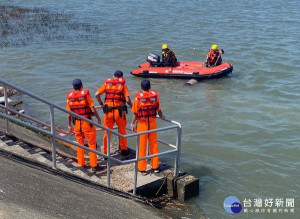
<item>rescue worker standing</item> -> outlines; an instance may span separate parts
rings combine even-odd
[[[222,49],[218,49],[218,46],[215,44],[214,43],[211,47],[211,48],[207,54],[205,63],[206,67],[211,67],[220,65],[222,62],[221,54],[224,54],[224,50]]]
[[[67,102],[66,109],[78,114],[88,119],[92,120],[92,116],[95,116],[97,119],[99,124],[101,124],[101,120],[96,110],[95,110],[93,101],[89,93],[89,89],[83,90],[82,83],[80,79],[73,79],[73,85],[74,91],[69,91],[67,94]],[[85,138],[87,139],[89,148],[96,150],[96,130],[95,126],[87,122],[77,118],[69,114],[68,117],[68,124],[69,132],[71,133],[75,132],[75,136],[78,144],[84,145]],[[84,149],[77,147],[77,160],[79,166],[85,166],[84,155]],[[90,165],[93,170],[97,170],[97,156],[95,153],[89,152],[89,159]],[[72,123],[72,119],[74,123],[74,129]]]
[[[163,44],[162,47],[162,58],[163,66],[168,67],[174,67],[176,65],[177,61],[177,59],[175,53],[170,49],[169,49],[167,44]]]
[[[131,108],[132,104],[129,94],[128,86],[125,83],[125,79],[123,76],[123,71],[117,70],[114,74],[114,78],[106,79],[104,84],[99,88],[95,94],[100,106],[103,106],[104,118],[104,126],[112,130],[115,122],[116,123],[120,134],[126,135],[126,126],[127,122],[126,118],[127,110],[126,102]],[[129,154],[127,146],[127,138],[119,138],[121,153],[122,156],[126,156]],[[103,138],[103,153],[107,155],[107,131],[105,131]],[[105,106],[103,103],[100,96],[105,93]]]
[[[141,132],[149,130],[156,129],[157,128],[156,119],[157,112],[160,118],[164,118],[163,114],[161,110],[159,101],[158,92],[154,90],[150,92],[151,85],[149,80],[143,80],[141,83],[142,93],[136,93],[132,108],[134,114],[132,119],[131,128],[132,132]],[[139,152],[138,157],[140,158],[146,156],[147,148],[147,140],[149,143],[150,155],[154,154],[159,153],[158,145],[157,140],[157,132],[152,132],[152,133],[140,135]],[[147,160],[139,160],[138,163],[138,170],[143,174],[141,175],[146,175]],[[152,168],[155,173],[159,173],[159,156],[151,158]],[[135,125],[136,121],[138,121],[136,129]]]

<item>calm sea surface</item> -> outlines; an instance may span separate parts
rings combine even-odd
[[[0,0],[2,13],[6,13],[6,17],[0,17],[0,77],[65,107],[65,94],[71,87],[71,83],[74,78],[81,78],[85,87],[90,89],[93,94],[100,85],[118,69],[124,71],[132,97],[139,88],[141,79],[130,75],[130,71],[146,60],[148,52],[160,53],[161,45],[166,42],[176,53],[179,60],[204,60],[207,51],[212,44],[216,44],[225,51],[222,60],[231,62],[235,68],[231,76],[219,79],[201,82],[192,87],[184,87],[184,80],[151,79],[152,87],[160,93],[162,107],[166,116],[182,123],[183,127],[182,149],[180,169],[200,178],[200,196],[188,201],[189,210],[193,214],[186,217],[198,218],[200,209],[210,218],[300,218],[300,149],[299,145],[300,117],[299,107],[300,93],[300,0],[285,1],[281,0],[251,1],[139,1],[135,0],[119,1],[40,0],[36,1]],[[232,195],[238,197],[241,203],[250,199],[252,212],[235,215],[226,212],[223,207],[224,198]],[[26,103],[26,109],[33,115],[47,121],[49,116],[47,108],[35,102]],[[63,128],[66,124],[66,116],[58,113],[57,123]],[[22,16],[10,13],[13,9],[7,6],[23,7],[30,10],[19,10]],[[286,198],[294,198],[294,213],[286,205]],[[262,207],[254,207],[254,200],[262,198]],[[273,205],[265,208],[265,201],[269,198],[273,199]],[[276,199],[283,199],[283,207],[275,207]],[[265,213],[257,213],[254,209],[265,209]],[[172,157],[165,157],[166,162],[173,162]],[[273,213],[273,209],[277,209],[278,213]],[[271,213],[266,212],[269,207]]]

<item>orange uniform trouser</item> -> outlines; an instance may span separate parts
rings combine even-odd
[[[116,123],[118,127],[118,130],[120,134],[126,135],[126,125],[127,123],[126,118],[126,114],[124,113],[123,112],[121,117],[120,117],[118,109],[114,109],[110,112],[105,113],[104,118],[104,126],[110,129],[113,129],[114,123]],[[122,150],[127,150],[127,138],[119,138],[120,148]],[[103,153],[106,154],[107,154],[107,132],[105,131],[103,138]]]
[[[95,126],[91,126],[88,122],[80,120],[76,120],[74,130],[76,139],[77,139],[78,144],[84,145],[84,142],[85,138],[87,139],[89,148],[96,150],[96,130]],[[79,166],[83,166],[85,165],[84,158],[84,149],[77,147],[77,154],[78,164]],[[95,153],[89,152],[90,166],[92,167],[96,167],[97,165],[97,156]]]
[[[140,158],[146,156],[147,152],[147,142],[149,139],[149,143],[150,155],[154,154],[159,153],[158,145],[157,140],[157,132],[152,132],[154,133],[145,134],[141,135],[139,141],[139,150],[138,157]],[[146,130],[157,129],[156,118],[149,118],[149,122],[148,124],[148,119],[139,119],[138,122],[137,128],[137,132],[148,131]],[[142,161],[138,161],[138,170],[141,171],[146,171],[147,165],[147,160],[140,160]],[[159,157],[154,157],[152,159],[151,157],[152,168],[156,170],[159,166]]]

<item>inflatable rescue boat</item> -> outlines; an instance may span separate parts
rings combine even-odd
[[[139,77],[150,78],[170,78],[187,79],[191,79],[202,80],[207,79],[218,78],[227,75],[232,72],[233,68],[232,64],[228,62],[222,62],[220,65],[212,67],[206,67],[204,62],[187,61],[183,61],[177,62],[174,67],[164,67],[160,61],[160,57],[156,54],[150,53],[147,58],[147,62],[140,64],[138,68],[130,72],[132,74]]]

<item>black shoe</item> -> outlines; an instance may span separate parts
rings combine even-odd
[[[155,173],[159,173],[160,171],[158,167],[157,169],[153,169],[154,174]]]
[[[100,171],[101,170],[100,166],[95,166],[97,167],[92,167],[92,171]]]
[[[129,155],[129,151],[127,150],[121,150],[121,155],[124,156],[128,156]]]
[[[145,171],[139,171],[142,175],[143,176],[147,175],[147,172]]]

